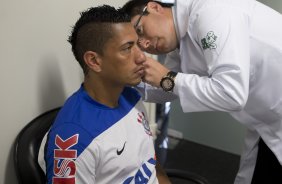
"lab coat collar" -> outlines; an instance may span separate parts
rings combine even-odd
[[[175,5],[172,9],[173,18],[174,26],[176,32],[178,43],[180,39],[179,33],[177,21],[176,16],[177,18],[176,13],[176,8],[174,7],[176,7]]]
[[[177,0],[175,1],[175,5],[172,9],[174,21],[175,28],[178,40],[180,43],[180,41],[185,35],[188,30],[189,18],[190,12],[191,14],[191,9],[193,1],[194,0]]]

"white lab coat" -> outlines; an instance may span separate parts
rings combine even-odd
[[[176,30],[180,46],[176,51],[169,53],[165,63],[170,69],[180,72],[176,77],[174,93],[179,97],[183,112],[210,111],[222,111],[229,112],[233,117],[246,126],[248,130],[245,141],[245,147],[241,157],[240,168],[235,180],[235,184],[250,184],[256,161],[258,140],[260,136],[282,164],[282,15],[254,0],[177,0],[173,9]],[[148,101],[159,101],[162,95],[154,95],[153,90],[143,91]]]

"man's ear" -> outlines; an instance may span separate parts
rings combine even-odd
[[[149,13],[153,12],[157,12],[162,13],[164,9],[163,8],[159,3],[152,1],[148,3],[147,6],[147,10]]]
[[[84,54],[84,61],[89,68],[89,69],[94,71],[96,72],[100,72],[101,70],[101,66],[102,64],[101,59],[98,53],[91,51],[86,51]]]

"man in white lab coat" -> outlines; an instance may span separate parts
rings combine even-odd
[[[131,21],[139,36],[139,45],[144,51],[154,54],[161,54],[168,53],[164,66],[149,57],[144,64],[146,74],[143,81],[158,89],[154,89],[146,84],[139,87],[147,101],[159,102],[166,101],[179,97],[183,112],[212,111],[221,111],[228,112],[236,119],[246,126],[248,130],[245,141],[245,149],[241,156],[240,168],[235,180],[236,184],[265,183],[282,183],[282,48],[282,15],[272,9],[254,0],[165,0],[161,2],[148,0],[132,0],[124,5],[123,9],[131,15]]]

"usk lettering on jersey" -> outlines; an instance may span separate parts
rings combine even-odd
[[[72,147],[78,143],[78,140],[79,134],[76,134],[64,140],[58,135],[56,135],[55,141],[55,145],[59,148],[54,150],[54,165],[53,172],[55,176],[53,176],[53,184],[60,183],[70,184],[74,184],[75,182],[75,178],[76,168],[75,161],[77,157],[77,150],[70,148]]]

